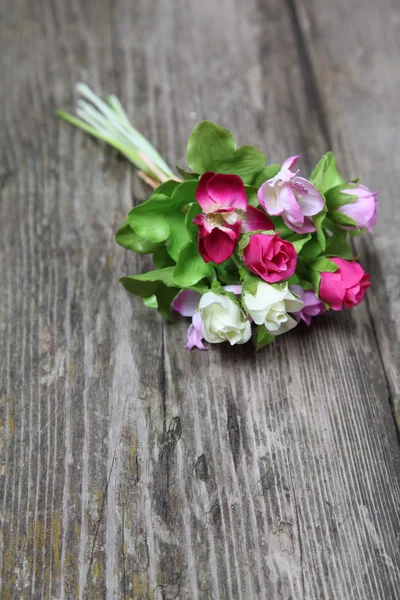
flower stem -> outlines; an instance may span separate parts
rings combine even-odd
[[[174,173],[162,157],[144,136],[132,126],[126,113],[117,97],[113,95],[107,97],[105,102],[92,91],[87,85],[80,83],[76,88],[81,97],[77,100],[76,117],[61,110],[55,111],[59,117],[114,147],[139,169],[139,176],[154,189],[160,184],[171,179],[182,181]]]

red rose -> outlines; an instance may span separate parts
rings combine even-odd
[[[261,233],[250,236],[249,241],[243,252],[243,260],[246,267],[265,281],[269,283],[275,283],[290,278],[295,272],[297,261],[297,254],[293,244],[280,238],[277,234],[273,235],[263,234]]]

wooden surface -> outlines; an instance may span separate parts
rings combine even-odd
[[[142,600],[397,599],[400,593],[400,453],[394,418],[399,404],[399,200],[399,8],[390,0],[219,0],[52,0],[2,0],[0,21],[1,81],[0,330],[0,436],[1,598]],[[56,107],[72,108],[75,82],[86,81],[100,93],[118,93],[137,127],[151,139],[171,164],[183,163],[186,139],[197,120],[209,118],[233,130],[239,141],[260,146],[274,163],[301,152],[303,173],[308,173],[322,152],[332,148],[348,177],[363,173],[365,183],[379,192],[379,224],[374,235],[356,243],[364,266],[373,274],[367,301],[351,312],[322,317],[309,329],[300,327],[255,356],[250,346],[189,353],[183,349],[188,324],[179,318],[168,324],[123,291],[117,277],[145,270],[147,263],[116,246],[112,236],[127,211],[149,193],[132,168],[115,153],[53,117]]]

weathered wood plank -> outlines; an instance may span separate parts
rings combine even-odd
[[[333,12],[280,2],[236,4],[233,0],[218,3],[156,2],[101,1],[45,2],[38,6],[23,0],[19,4],[7,3],[0,38],[3,61],[1,98],[2,170],[0,251],[4,274],[1,296],[1,384],[3,441],[1,479],[2,543],[0,557],[3,598],[236,598],[395,598],[399,584],[399,452],[388,397],[395,383],[396,362],[390,362],[389,349],[395,335],[373,307],[385,304],[384,290],[391,282],[371,258],[375,286],[369,296],[373,320],[366,304],[347,314],[324,317],[310,330],[297,330],[255,357],[250,348],[214,348],[208,354],[183,351],[186,323],[166,324],[118,288],[117,275],[144,269],[143,260],[125,254],[111,239],[133,199],[140,202],[147,192],[128,166],[107,149],[51,118],[55,107],[71,105],[73,84],[83,78],[100,90],[118,92],[136,123],[172,162],[183,158],[185,141],[196,120],[207,117],[233,129],[243,143],[257,143],[278,160],[300,150],[308,168],[332,142],[343,158],[356,153],[345,134],[350,129],[347,81],[337,76],[334,95],[330,81],[316,84],[308,65],[307,18],[321,38],[318,48],[343,63],[326,20]],[[362,171],[371,166],[371,184],[385,181],[371,163],[375,151],[363,137],[353,137],[362,146]],[[371,120],[374,101],[361,96],[359,101]],[[393,31],[386,9],[374,19]],[[387,252],[390,242],[378,234],[376,249]],[[382,162],[390,160],[389,149],[379,138]],[[388,87],[388,77],[375,70],[372,77]],[[380,42],[367,39],[363,42],[372,54]],[[388,313],[394,314],[396,300],[393,294]],[[312,55],[314,67],[319,74],[318,56]],[[340,109],[332,110],[335,97]]]
[[[386,0],[380,3],[356,1],[350,5],[344,1],[336,2],[333,11],[329,1],[307,2],[301,0],[294,3],[294,17],[303,35],[318,85],[323,114],[330,123],[330,137],[332,146],[352,173],[364,173],[365,182],[379,191],[379,221],[372,236],[355,241],[364,263],[375,281],[381,282],[368,295],[367,300],[389,388],[390,400],[400,431],[400,380],[399,376],[400,354],[399,328],[397,322],[400,306],[396,283],[400,278],[398,232],[400,225],[400,214],[397,208],[398,170],[394,165],[399,152],[398,135],[400,124],[398,105],[400,94],[399,59],[400,52],[398,31],[399,7]],[[332,33],[340,31],[340,43]]]

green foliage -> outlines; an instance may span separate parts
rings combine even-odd
[[[318,214],[311,218],[314,226],[315,226],[316,230],[317,239],[322,251],[324,251],[326,247],[326,238],[323,226],[324,226],[324,222],[326,217],[327,211],[326,205],[323,210]]]
[[[158,310],[164,317],[168,317],[170,312],[170,308],[172,301],[179,291],[179,287],[175,283],[173,279],[174,267],[167,267],[167,268],[148,272],[140,275],[128,276],[122,277],[120,281],[126,290],[131,293],[147,299],[153,296],[156,296]],[[150,302],[154,302],[154,298],[152,301],[148,300]]]
[[[288,241],[293,244],[298,255],[300,253],[303,248],[304,245],[310,240],[311,240],[311,234],[309,233],[307,234],[296,234],[291,236],[287,238],[287,242]]]
[[[211,263],[206,263],[201,256],[198,249],[197,234],[197,227],[193,222],[193,218],[202,211],[198,204],[194,203],[189,207],[185,221],[185,228],[187,232],[188,240],[186,244],[180,252],[174,272],[174,281],[181,287],[187,288],[194,285],[203,278],[212,276],[213,269]]]
[[[260,283],[261,279],[251,274],[248,274],[244,279],[242,283],[242,297],[246,292],[251,294],[252,295],[256,295],[258,287],[259,282]]]
[[[161,247],[156,250],[153,254],[153,263],[157,269],[162,269],[171,266],[175,266],[175,262],[170,256],[167,249],[167,247],[164,243]]]
[[[264,167],[266,160],[265,155],[257,149],[250,146],[244,146],[237,149],[235,140],[229,131],[209,121],[202,121],[195,128],[189,138],[186,157],[188,165],[197,173],[203,173],[209,171],[217,173],[231,173],[240,176],[245,184],[251,184]]]
[[[334,154],[330,151],[323,156],[317,164],[310,177],[310,180],[315,186],[321,194],[325,194],[329,190],[344,183],[344,180],[341,176],[337,168],[336,160]]]
[[[259,350],[264,347],[268,345],[269,345],[275,341],[275,336],[271,335],[267,330],[264,325],[260,325],[262,326],[257,326],[257,331],[256,350]]]
[[[337,271],[339,267],[332,261],[328,258],[323,256],[319,256],[311,265],[311,267],[314,271],[321,272],[331,272],[333,273]]]
[[[146,254],[156,252],[162,245],[162,243],[158,243],[152,242],[140,237],[135,231],[134,233],[127,220],[118,231],[115,236],[115,240],[120,246],[139,254]]]
[[[245,190],[248,202],[250,205],[257,208],[259,204],[258,201],[258,195],[257,197],[258,188],[254,186],[249,186],[245,185]]]
[[[321,254],[322,250],[320,245],[316,234],[312,234],[310,239],[302,248],[300,253],[303,258],[307,260],[312,260]]]
[[[353,256],[353,252],[347,240],[345,239],[341,239],[336,236],[332,236],[329,241],[326,251],[329,256],[337,256],[346,259],[351,259]]]
[[[176,164],[176,169],[179,175],[185,180],[191,180],[200,178],[198,173],[194,173],[188,172],[184,170],[177,165]]]
[[[128,216],[128,222],[131,228],[141,237],[152,242],[162,242],[168,239],[167,246],[170,256],[177,262],[179,253],[189,240],[188,232],[185,226],[186,211],[184,206],[195,201],[195,191],[198,184],[197,180],[189,180],[181,183],[169,182],[157,189],[147,201],[131,210]]]
[[[149,308],[153,308],[157,309],[158,308],[158,304],[156,295],[153,295],[147,298],[143,298],[143,302],[145,306]]]

